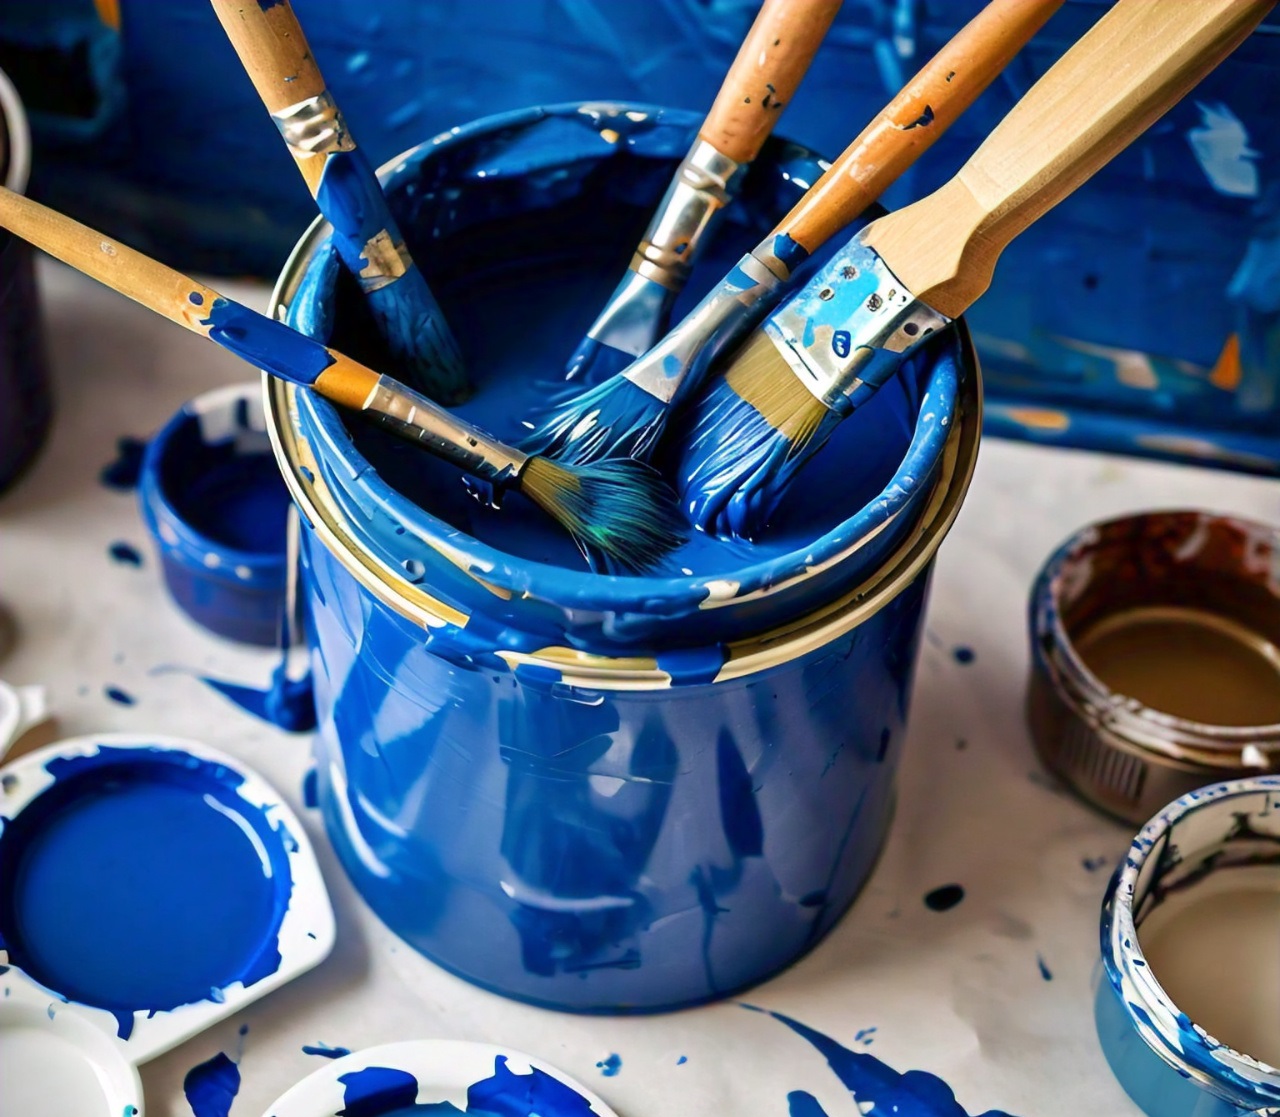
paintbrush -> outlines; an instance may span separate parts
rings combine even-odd
[[[585,556],[608,569],[643,570],[680,542],[674,496],[656,472],[639,461],[617,460],[579,468],[528,454],[505,445],[391,378],[378,373],[267,316],[259,314],[168,267],[27,198],[0,187],[0,225],[53,256],[189,330],[203,336],[272,375],[313,390],[329,400],[363,414],[500,490],[518,489],[568,531]]]
[[[684,508],[700,528],[747,539],[766,521],[800,468],[823,445],[837,425],[897,371],[906,355],[930,335],[945,328],[987,289],[998,255],[1010,241],[1108,162],[1177,101],[1242,41],[1272,7],[1276,0],[1199,0],[1194,4],[1120,0],[1032,87],[949,182],[923,200],[873,221],[840,250],[749,339],[694,416],[690,444],[680,468]]]
[[[567,365],[565,378],[594,385],[621,371],[666,334],[674,301],[685,285],[716,218],[737,192],[746,168],[755,158],[785,106],[789,103],[840,6],[841,0],[765,0],[730,68],[692,147],[677,169],[632,258],[629,268]]]
[[[419,268],[412,259],[371,165],[357,145],[325,82],[288,0],[261,3],[244,0],[212,0],[212,5],[255,88],[281,134],[323,216],[333,227],[332,240],[342,261],[361,286],[373,318],[399,371],[415,386],[446,405],[460,402],[470,390],[457,343]]]
[[[749,332],[782,297],[795,269],[835,233],[850,223],[959,117],[1064,0],[993,0],[958,33],[867,126],[779,224],[665,338],[624,371],[560,406],[523,447],[578,463],[613,456],[647,457],[673,408],[691,396],[711,365]]]

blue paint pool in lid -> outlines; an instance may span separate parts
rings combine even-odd
[[[429,1039],[389,1044],[366,1049],[326,1063],[280,1097],[267,1111],[273,1117],[332,1117],[333,1113],[354,1117],[420,1117],[471,1114],[508,1117],[617,1117],[613,1110],[587,1088],[541,1060],[500,1047],[479,1043]]]
[[[334,945],[333,915],[313,851],[297,819],[271,786],[227,756],[190,741],[109,734],[66,740],[23,756],[0,769],[0,1017],[0,1114],[36,1112],[119,1116],[142,1099],[119,1100],[136,1082],[135,1068],[318,964]],[[55,1076],[66,1103],[21,1110],[16,1100]],[[9,1053],[19,1049],[29,1056],[10,1065]]]
[[[720,998],[783,969],[817,943],[850,905],[870,872],[888,827],[933,554],[958,510],[975,462],[981,406],[976,364],[964,329],[881,391],[813,463],[831,469],[824,486],[798,485],[787,515],[758,546],[695,537],[651,577],[593,575],[562,535],[513,495],[498,513],[470,501],[455,470],[302,392],[268,384],[269,430],[303,525],[301,557],[319,722],[316,787],[328,834],[362,896],[391,928],[433,961],[486,988],[547,1007],[586,1012],[656,1011]],[[693,114],[633,106],[579,105],[514,113],[461,127],[405,155],[387,172],[388,197],[476,373],[477,393],[463,410],[509,439],[561,390],[551,385],[625,262],[699,122]],[[756,243],[822,168],[813,154],[775,139],[754,166],[687,291],[695,299]],[[358,296],[339,270],[319,224],[301,242],[276,291],[294,323],[378,365]]]
[[[198,624],[221,636],[266,647],[279,644],[286,594],[286,516],[289,497],[271,457],[258,384],[243,384],[214,390],[189,401],[147,445],[139,480],[139,497],[145,522],[155,541],[168,590],[179,607]]]

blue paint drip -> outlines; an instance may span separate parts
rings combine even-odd
[[[230,1110],[241,1084],[241,1078],[238,1066],[224,1053],[220,1052],[212,1058],[192,1068],[184,1077],[183,1090],[194,1117],[229,1117]]]
[[[975,651],[970,646],[960,645],[953,649],[953,657],[956,662],[963,665],[968,665],[975,661],[976,657]]]
[[[309,809],[317,809],[319,805],[318,780],[318,772],[314,766],[304,774],[302,786],[302,800],[305,807]]]
[[[804,1091],[796,1090],[789,1093],[787,1097],[789,1117],[827,1117],[826,1113],[816,1098]]]
[[[953,883],[941,886],[932,890],[925,895],[924,900],[925,905],[931,910],[941,912],[949,910],[957,905],[964,899],[965,893],[961,885]]]
[[[143,440],[131,437],[122,437],[117,440],[117,458],[112,462],[102,467],[99,476],[100,482],[106,487],[120,491],[131,491],[137,487],[147,443]]]
[[[112,543],[109,548],[110,557],[116,562],[137,567],[142,565],[142,556],[138,550],[127,542],[118,541]]]
[[[606,1059],[597,1062],[596,1066],[601,1069],[602,1074],[606,1077],[616,1077],[620,1071],[622,1065],[622,1061],[619,1055],[612,1053]]]
[[[304,1054],[331,1059],[336,1059],[350,1054],[350,1048],[338,1046],[332,1047],[322,1044],[303,1045],[301,1049]]]
[[[688,1056],[682,1055],[677,1059],[677,1065],[682,1065],[688,1062],[687,1057]]]
[[[290,678],[286,669],[286,663],[282,661],[273,671],[271,685],[265,690],[246,685],[199,675],[200,680],[227,698],[249,714],[289,732],[310,732],[317,726],[313,695],[313,685],[310,673],[299,679]]]
[[[333,358],[322,345],[280,323],[220,296],[209,309],[208,317],[200,323],[210,327],[208,335],[214,342],[253,365],[289,381],[307,386],[312,385],[320,374],[333,363]]]
[[[816,1048],[858,1104],[860,1111],[868,1117],[971,1117],[956,1099],[953,1091],[943,1080],[927,1072],[916,1070],[899,1072],[869,1054],[850,1051],[832,1039],[782,1014],[748,1006],[754,1011],[761,1011],[786,1025]],[[1012,1117],[1003,1111],[989,1110],[980,1117]],[[822,1111],[811,1107],[800,1111],[814,1117]]]
[[[1053,981],[1053,975],[1042,956],[1037,953],[1037,964],[1041,977],[1046,981]]]
[[[275,938],[292,890],[288,859],[277,831],[261,810],[246,803],[237,792],[243,777],[223,766],[170,749],[104,747],[92,755],[52,758],[45,767],[55,782],[0,830],[0,944],[33,979],[71,1000],[105,1009],[115,1014],[121,1039],[129,1035],[135,1011],[158,1012],[220,996],[222,988],[237,981],[249,986],[276,971],[281,961]]]
[[[131,695],[125,691],[115,686],[106,686],[103,693],[112,701],[118,704],[128,706],[135,705],[136,699]]]

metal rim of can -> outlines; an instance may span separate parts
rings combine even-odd
[[[1280,1112],[1280,1070],[1213,1039],[1168,997],[1143,955],[1134,914],[1134,899],[1145,864],[1161,849],[1174,826],[1191,813],[1205,809],[1223,810],[1231,815],[1232,801],[1247,795],[1270,794],[1280,805],[1280,776],[1259,776],[1217,783],[1193,791],[1168,804],[1140,830],[1109,885],[1101,908],[1100,937],[1104,977],[1124,1003],[1136,1032],[1156,1055],[1176,1072],[1235,1105],[1262,1117]]]
[[[0,70],[0,118],[4,129],[3,144],[0,148],[0,165],[4,170],[4,187],[16,193],[24,193],[28,184],[31,166],[31,138],[27,117],[17,90],[4,72]]]

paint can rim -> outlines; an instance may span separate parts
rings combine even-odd
[[[4,187],[18,194],[25,193],[29,180],[31,167],[32,149],[29,123],[17,89],[5,73],[0,69],[0,117],[5,133]]]

